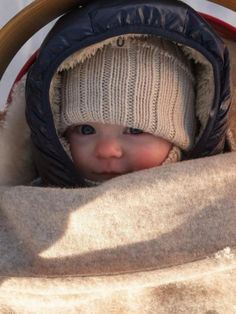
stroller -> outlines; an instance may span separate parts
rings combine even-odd
[[[32,156],[30,134],[25,118],[25,76],[37,57],[37,53],[31,57],[17,77],[12,90],[5,110],[0,117],[0,313],[234,313],[236,309],[236,194],[236,155],[235,151],[236,125],[236,80],[232,74],[232,104],[229,130],[227,134],[229,140],[228,153],[185,161],[156,169],[151,169],[116,178],[97,187],[81,189],[70,188],[66,189],[56,188],[33,187],[28,183],[35,178],[36,172]],[[36,0],[0,31],[0,50],[1,58],[0,73],[3,74],[9,62],[21,44],[37,30],[56,17],[79,6],[86,7],[87,2],[71,1],[44,1]],[[232,73],[236,72],[236,29],[212,16],[201,14],[224,39],[230,51]],[[13,42],[10,38],[13,26],[16,34],[23,19],[20,39]],[[229,5],[235,5],[229,1]]]

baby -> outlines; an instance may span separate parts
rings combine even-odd
[[[179,161],[210,156],[228,151],[228,116],[231,101],[229,79],[229,62],[228,51],[223,42],[199,14],[180,1],[99,1],[76,8],[58,20],[41,45],[35,61],[27,75],[26,88],[26,116],[31,133],[33,160],[42,186],[75,187],[85,187],[97,185],[106,180],[135,171],[160,166]]]
[[[193,146],[195,131],[194,104],[194,80],[190,63],[178,46],[173,43],[151,37],[149,38],[132,38],[120,39],[96,51],[94,55],[81,62],[76,63],[71,69],[61,71],[61,133],[65,135],[69,145],[69,152],[76,167],[87,183],[98,183],[120,175],[180,160],[181,156],[181,150],[188,150]]]
[[[76,166],[80,169],[83,176],[87,179],[99,182],[105,180],[124,174],[161,165],[166,159],[172,146],[171,143],[164,139],[136,128],[124,127],[119,125],[95,123],[77,125],[68,130],[68,140],[70,144],[71,155]]]

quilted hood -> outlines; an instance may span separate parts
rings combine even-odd
[[[118,1],[104,1],[94,2],[87,6],[75,9],[59,19],[44,41],[39,51],[36,62],[32,66],[28,74],[26,85],[26,116],[31,132],[34,158],[39,173],[45,184],[60,186],[85,186],[84,182],[67,153],[59,136],[56,119],[57,109],[53,105],[54,87],[58,73],[61,69],[67,69],[73,67],[78,62],[92,55],[99,49],[120,37],[156,36],[177,43],[186,55],[195,65],[195,71],[197,79],[196,115],[200,122],[199,132],[194,147],[182,159],[190,159],[213,155],[224,151],[228,117],[230,105],[229,74],[229,63],[228,50],[223,42],[209,25],[191,8],[180,1],[142,1],[138,0]]]

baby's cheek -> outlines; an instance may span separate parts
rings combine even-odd
[[[167,152],[161,152],[161,153],[154,150],[155,151],[140,150],[139,152],[133,160],[133,164],[134,168],[135,171],[139,170],[146,169],[161,165],[167,157]]]

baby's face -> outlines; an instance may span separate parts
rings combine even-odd
[[[76,166],[85,178],[95,181],[104,181],[120,175],[128,173],[161,165],[168,155],[171,148],[172,144],[161,138],[148,133],[143,132],[140,130],[116,125],[96,123],[89,123],[76,126],[69,129],[68,136],[72,158]]]

